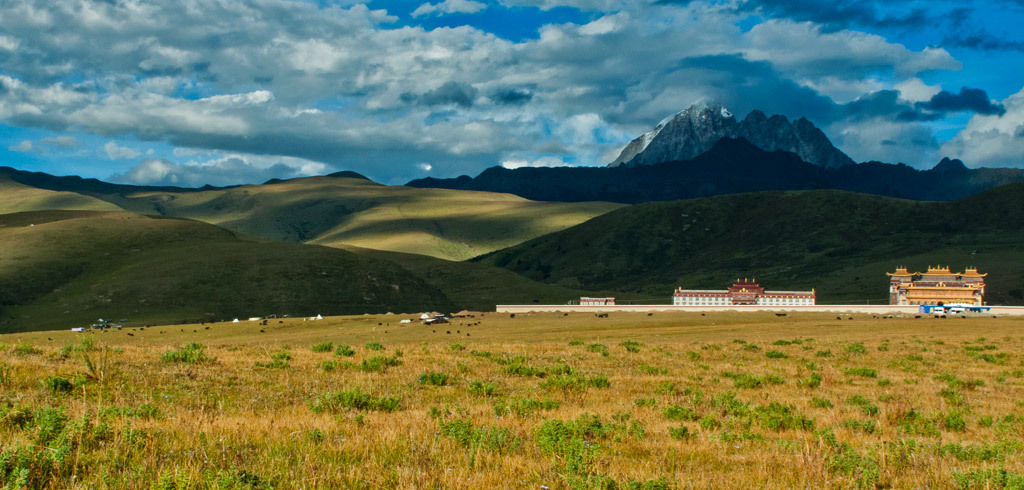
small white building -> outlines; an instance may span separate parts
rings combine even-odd
[[[614,297],[605,297],[601,298],[595,297],[580,297],[580,306],[612,306],[616,305]]]

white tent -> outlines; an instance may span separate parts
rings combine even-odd
[[[314,318],[317,320],[323,320],[323,317],[319,314]]]
[[[421,320],[424,320],[432,318],[430,314],[426,313],[423,313],[420,317]]]
[[[240,322],[238,318],[235,318],[232,323],[238,323]]]

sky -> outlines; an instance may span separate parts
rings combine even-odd
[[[0,165],[60,175],[77,175],[121,183],[189,186],[242,184],[352,170],[386,184],[402,184],[414,178],[474,175],[489,167],[604,165],[627,143],[671,115],[699,102],[720,102],[741,118],[752,110],[810,120],[855,161],[879,160],[929,169],[943,157],[961,158],[968,167],[1024,167],[1024,0],[962,1],[744,0],[438,0],[422,1],[176,0],[12,0],[0,2]]]

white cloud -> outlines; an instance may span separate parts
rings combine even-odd
[[[193,160],[185,163],[176,163],[165,159],[153,158],[146,158],[123,174],[117,174],[110,177],[111,181],[142,185],[164,185],[188,187],[199,187],[208,184],[218,186],[261,183],[274,178],[283,179],[323,174],[327,168],[322,164],[289,157],[273,157],[254,155],[232,154],[224,154],[204,161]]]
[[[418,17],[426,15],[438,15],[458,13],[463,13],[470,14],[482,11],[487,8],[487,4],[472,0],[444,0],[436,4],[426,3],[422,4],[411,13],[412,17]]]
[[[132,159],[141,156],[142,153],[131,148],[118,146],[114,141],[108,141],[104,146],[104,150],[108,158],[112,160]]]
[[[420,170],[427,172],[429,172],[433,167],[431,164],[427,163],[420,163],[416,165]]]
[[[513,169],[525,167],[562,167],[570,165],[560,158],[552,156],[543,156],[535,159],[521,158],[514,158],[501,161],[501,166],[508,169]]]
[[[919,78],[913,77],[896,84],[894,88],[900,92],[900,98],[911,103],[918,102],[925,102],[931,100],[934,95],[938,94],[941,90],[941,86],[937,85],[927,85]]]
[[[1021,90],[1001,101],[1006,110],[1002,116],[975,114],[969,121],[966,127],[951,140],[943,145],[941,150],[944,155],[963,160],[966,164],[973,167],[988,166],[1001,166],[1024,167],[1024,87]]]
[[[38,141],[40,144],[53,147],[65,149],[72,148],[79,145],[78,140],[72,136],[62,135],[60,136],[43,138]]]
[[[31,152],[33,149],[33,143],[29,140],[24,140],[16,145],[9,146],[7,150],[18,152]]]

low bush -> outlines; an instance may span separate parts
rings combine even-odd
[[[315,353],[319,353],[330,352],[334,347],[332,342],[324,342],[322,343],[314,344],[311,349]]]
[[[372,394],[363,392],[357,387],[352,389],[322,394],[312,399],[309,403],[310,408],[314,413],[329,412],[338,412],[343,410],[392,412],[399,408],[399,399],[394,397],[376,397]]]
[[[163,362],[191,364],[197,364],[213,362],[216,358],[206,355],[204,345],[192,342],[182,348],[175,350],[169,350],[164,352],[161,358]]]

